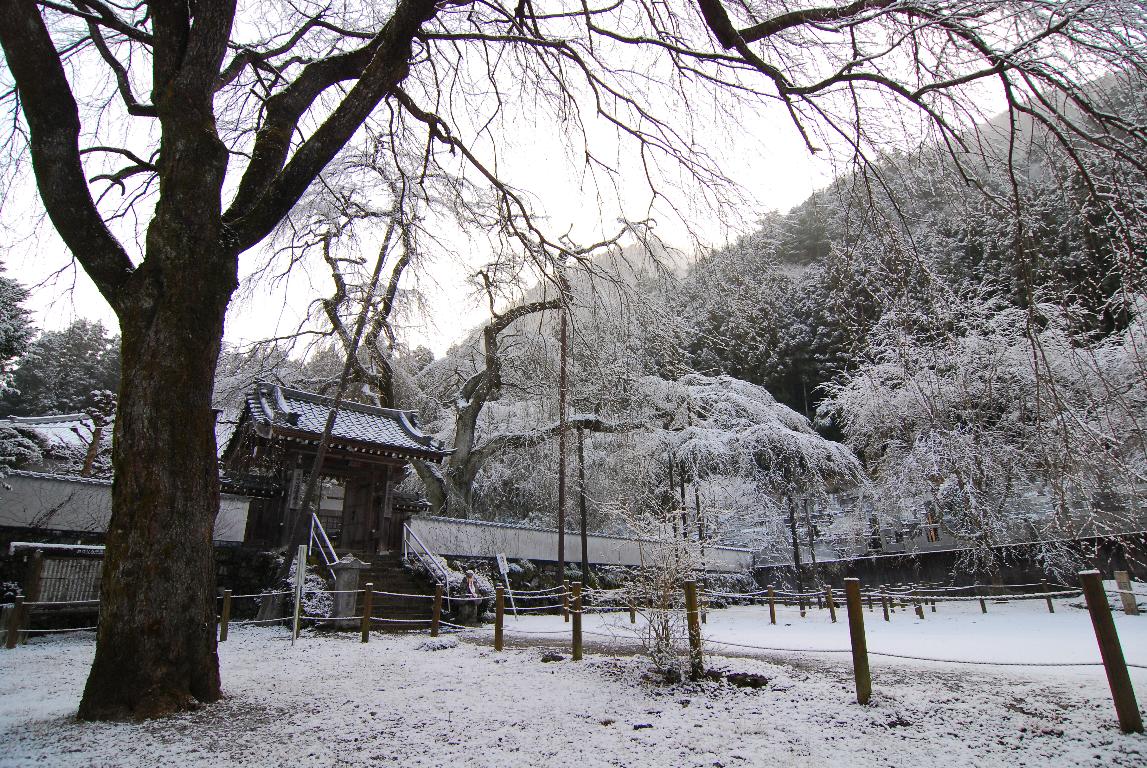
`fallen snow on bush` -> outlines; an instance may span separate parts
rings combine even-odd
[[[1120,734],[1101,668],[978,667],[873,658],[874,702],[866,708],[855,704],[848,655],[773,655],[766,658],[706,657],[711,668],[766,676],[769,684],[755,690],[717,682],[669,685],[657,680],[643,656],[589,653],[582,663],[568,660],[568,626],[558,616],[507,621],[508,649],[495,654],[486,631],[468,632],[456,646],[427,654],[427,635],[373,635],[368,645],[356,633],[303,635],[293,647],[282,628],[236,627],[220,649],[225,699],[200,711],[150,723],[82,724],[73,717],[93,651],[92,635],[33,639],[25,646],[0,653],[0,766],[250,766],[314,766],[738,766],[1116,766],[1147,765],[1147,736]],[[989,617],[977,617],[978,608],[943,606],[923,621],[899,612],[888,626],[867,611],[872,649],[912,649],[925,656],[965,654],[1024,659],[1088,659],[1088,615],[1060,601],[1055,615],[1040,614],[1035,604],[989,605]],[[778,627],[768,627],[767,608],[712,611],[704,628],[713,651],[716,639],[779,647],[847,647],[847,627],[814,610],[802,625],[794,609],[783,609]],[[627,648],[628,613],[586,617],[587,646]],[[1142,658],[1147,618],[1116,617],[1130,658]],[[1141,701],[1147,696],[1147,671],[1131,670]],[[542,663],[542,655],[557,649],[562,661]]]

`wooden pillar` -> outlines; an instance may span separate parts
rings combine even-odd
[[[435,594],[434,599],[430,633],[431,637],[437,637],[439,633],[441,618],[441,614],[443,598],[443,587],[440,583],[435,586]]]
[[[564,622],[568,623],[570,620],[570,613],[569,609],[570,605],[570,585],[568,581],[564,580],[562,582],[563,589],[562,596],[562,612]]]
[[[886,622],[890,622],[890,618],[888,602],[886,595],[882,594],[880,600],[883,612],[883,617]]]
[[[28,587],[26,595],[26,599],[30,602],[36,602],[42,599],[42,580],[44,564],[43,550],[36,550],[32,553],[28,577]]]
[[[495,613],[494,644],[495,650],[499,652],[503,650],[503,630],[505,599],[504,587],[498,585],[495,589]]]
[[[776,622],[775,595],[773,587],[768,587],[768,601],[770,617],[770,624],[775,626]]]
[[[825,597],[826,604],[829,610],[831,620],[832,624],[837,622],[836,606],[831,588],[826,586]]]
[[[1052,597],[1049,594],[1045,599],[1049,613],[1055,613]],[[1047,593],[1051,591],[1048,583],[1046,579],[1041,580],[1041,584],[1043,592]]]
[[[572,649],[571,658],[575,661],[580,661],[583,657],[582,630],[582,611],[581,588],[582,586],[580,582],[573,582],[571,586],[573,602],[572,611]]]
[[[695,581],[687,580],[684,584],[686,610],[690,651],[690,680],[700,680],[704,675],[703,655],[701,643],[701,634],[697,590]]]
[[[373,593],[373,583],[365,583],[363,592],[362,613],[360,626],[361,642],[365,643],[369,642],[369,634],[371,626]]]
[[[629,599],[629,608],[630,624],[636,624],[636,600],[631,588],[628,595]]]
[[[1126,615],[1139,615],[1136,597],[1133,593],[1130,579],[1128,571],[1115,571],[1114,574],[1117,587],[1120,597],[1123,610]]]
[[[1098,570],[1080,572],[1079,577],[1097,639],[1121,729],[1125,732],[1143,733],[1144,728],[1105,591]]]
[[[17,644],[23,622],[23,616],[25,609],[23,596],[16,596],[12,607],[9,614],[9,619],[7,629],[5,647],[8,649],[14,649]]]
[[[221,613],[219,627],[219,642],[225,642],[228,638],[228,628],[231,611],[232,590],[226,588],[223,593]]]
[[[869,702],[871,695],[871,676],[868,658],[859,580],[855,578],[845,578],[844,583],[853,659],[857,702],[863,705]]]

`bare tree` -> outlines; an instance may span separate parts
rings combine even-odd
[[[400,1],[384,12],[374,4],[260,3],[238,10],[233,0],[115,4],[97,0],[8,0],[0,6],[0,39],[12,84],[5,101],[18,116],[5,146],[10,160],[29,156],[41,199],[55,230],[116,312],[122,335],[122,381],[115,425],[113,515],[108,534],[98,646],[79,714],[86,719],[158,715],[220,697],[215,645],[211,525],[219,501],[211,395],[226,309],[238,280],[240,255],[262,242],[372,114],[396,144],[422,144],[424,170],[459,162],[493,188],[503,235],[530,257],[539,276],[557,281],[556,266],[579,255],[544,231],[522,192],[499,178],[497,150],[527,116],[559,125],[595,180],[608,189],[632,159],[648,181],[650,204],[663,198],[665,170],[681,176],[704,197],[721,199],[723,176],[703,149],[714,120],[692,123],[703,111],[734,124],[754,106],[781,104],[814,151],[830,142],[863,158],[873,145],[902,136],[901,124],[887,130],[876,114],[920,115],[954,152],[972,148],[963,132],[990,82],[1007,105],[1013,138],[1020,118],[1042,124],[1081,165],[1080,141],[1142,166],[1144,129],[1097,103],[1084,83],[1102,74],[1139,78],[1146,69],[1142,8],[1130,0],[1005,2],[869,0],[795,8],[780,2],[738,4],[731,12],[717,0],[669,4],[632,0],[540,11],[533,3]],[[634,152],[592,152],[584,124],[601,121]]]

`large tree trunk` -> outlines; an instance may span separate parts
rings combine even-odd
[[[147,236],[147,261],[136,271],[132,293],[118,308],[121,332],[121,384],[113,438],[114,485],[104,564],[97,650],[78,713],[82,719],[151,718],[220,698],[220,683],[215,634],[215,568],[212,532],[219,507],[219,484],[212,395],[227,305],[237,282],[237,255],[227,244],[221,214],[220,190],[228,156],[209,122],[164,135],[161,167],[168,179]],[[178,166],[193,164],[198,173],[176,172]]]
[[[78,714],[85,719],[151,717],[220,698],[220,684],[215,636],[215,567],[211,532],[220,503],[213,416],[210,395],[219,349],[222,320],[221,306],[209,322],[200,310],[193,319],[162,308],[148,324],[122,326],[123,378],[115,427],[113,457],[116,470],[112,516],[107,535],[97,650]]]

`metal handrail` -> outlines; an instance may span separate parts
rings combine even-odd
[[[403,560],[410,560],[409,556],[412,552],[435,577],[441,582],[447,602],[449,598],[449,579],[446,570],[408,524],[404,523],[403,552]],[[411,538],[422,551],[420,552],[416,549],[412,549],[409,545]]]
[[[335,577],[333,569],[333,565],[338,562],[338,557],[320,520],[316,514],[312,511],[311,516],[311,526],[310,537],[311,543],[316,545],[330,573],[333,581]]]

